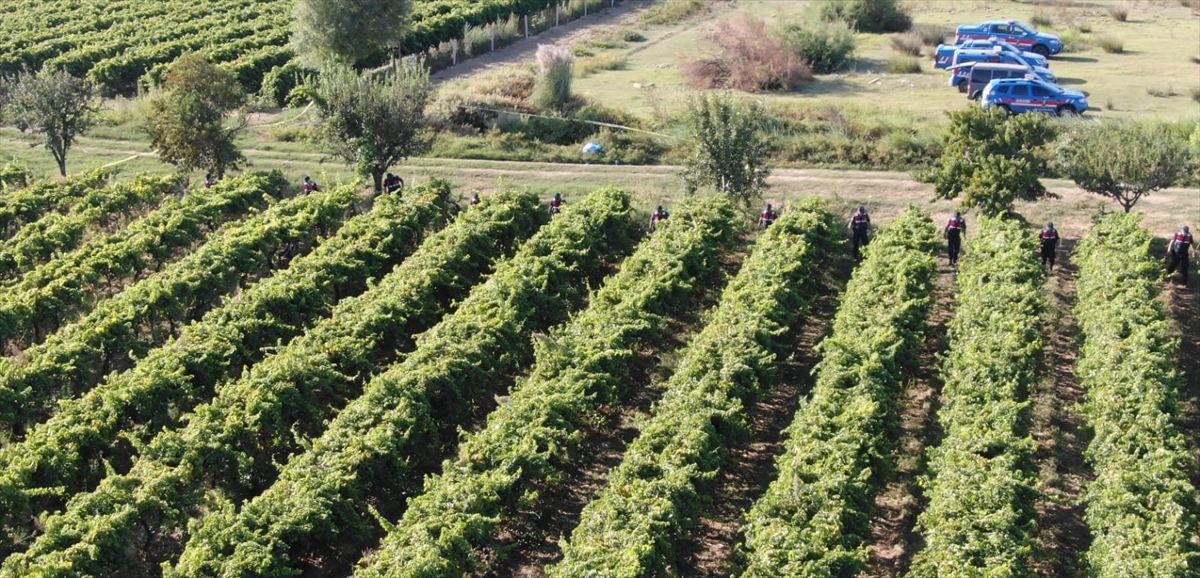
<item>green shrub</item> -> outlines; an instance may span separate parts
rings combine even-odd
[[[923,47],[923,41],[919,36],[909,33],[905,34],[891,37],[891,47],[901,54],[916,57],[921,55],[921,51]]]
[[[631,30],[623,32],[622,39],[626,42],[631,42],[638,43],[646,41],[647,39],[645,36],[636,31]]]
[[[604,129],[592,139],[603,147],[603,157],[605,161],[634,165],[647,165],[659,163],[669,148],[659,139],[652,135],[630,131],[609,129]]]
[[[606,53],[579,60],[579,64],[575,71],[579,77],[585,77],[597,72],[613,70],[622,70],[628,65],[628,58],[623,54]]]
[[[1087,38],[1081,30],[1069,29],[1060,33],[1060,37],[1063,43],[1063,53],[1073,53],[1085,51],[1092,47],[1092,43],[1091,39]]]
[[[312,74],[312,71],[302,68],[297,61],[293,60],[285,64],[272,69],[263,76],[262,85],[259,92],[259,100],[269,106],[281,106],[286,103],[292,90],[303,83],[305,77]]]
[[[919,24],[912,27],[911,33],[920,38],[923,44],[927,46],[934,47],[944,43],[946,36],[952,33],[942,26],[929,24]]]
[[[652,25],[671,25],[696,15],[709,12],[709,3],[703,0],[673,0],[666,2],[656,3],[640,14],[639,19],[643,24]]]
[[[1104,52],[1112,54],[1118,54],[1123,53],[1123,44],[1121,40],[1114,37],[1105,35],[1105,36],[1096,36],[1096,43]]]
[[[817,6],[818,13],[824,21],[844,20],[856,30],[871,33],[904,32],[911,28],[912,20],[906,10],[895,0],[822,0]]]
[[[921,72],[921,64],[918,58],[910,56],[898,56],[890,59],[888,65],[889,72],[895,74],[915,74]]]
[[[855,48],[855,40],[853,31],[845,21],[838,20],[830,22],[795,22],[784,24],[781,28],[780,33],[789,46],[809,65],[813,73],[824,74],[836,72],[847,67],[852,60]]]
[[[571,88],[572,72],[574,57],[566,48],[553,45],[539,45],[536,56],[540,71],[533,97],[534,104],[544,110],[563,110],[571,99]]]

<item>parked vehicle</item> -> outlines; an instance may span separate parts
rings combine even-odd
[[[984,50],[991,49],[995,46],[1000,46],[1002,51],[1013,53],[1025,59],[1031,65],[1049,68],[1048,59],[1038,54],[1024,50],[997,38],[993,37],[986,40],[969,40],[959,44],[952,45],[942,44],[937,47],[934,59],[934,66],[938,69],[946,69],[953,65],[954,53],[960,49],[980,49]]]
[[[961,44],[970,40],[984,40],[994,37],[1007,42],[1021,49],[1030,51],[1046,57],[1055,54],[1059,54],[1063,48],[1063,42],[1059,36],[1051,34],[1041,33],[1026,24],[1013,20],[984,22],[978,25],[960,25],[956,31],[955,44]]]
[[[1089,108],[1086,94],[1080,91],[1068,89],[1033,78],[1021,79],[996,79],[988,82],[981,95],[981,104],[986,108],[998,107],[1011,114],[1030,112],[1054,113],[1061,116],[1068,115],[1081,114]]]
[[[958,88],[960,92],[967,93],[970,76],[970,67],[962,65],[973,63],[998,63],[1018,65],[1045,81],[1056,84],[1059,80],[1049,69],[1032,65],[1021,56],[1005,51],[998,47],[994,47],[989,50],[958,50],[955,55],[953,65],[949,68],[953,73],[949,82],[950,86]]]
[[[966,93],[969,100],[979,100],[983,90],[989,82],[995,79],[1024,79],[1030,74],[1030,70],[1025,66],[1014,64],[978,62],[964,65],[955,71],[965,71],[968,79]],[[1035,78],[1037,73],[1033,73]]]

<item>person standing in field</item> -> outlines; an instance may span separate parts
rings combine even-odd
[[[772,224],[773,224],[778,217],[778,213],[773,209],[771,204],[767,204],[764,210],[760,214],[759,223],[758,223],[761,230],[765,230]]]
[[[848,227],[852,233],[852,247],[854,259],[858,261],[862,259],[860,248],[869,245],[869,240],[868,233],[870,225],[870,218],[864,206],[860,205],[857,210],[853,213],[848,223]]]
[[[945,227],[943,233],[943,238],[947,240],[947,244],[950,266],[956,266],[961,247],[961,241],[966,233],[966,221],[961,215],[959,211],[955,211],[953,215]]]
[[[559,213],[561,209],[566,203],[565,199],[560,193],[556,193],[554,197],[550,202],[549,210],[549,214],[553,216]]]
[[[1186,288],[1189,266],[1189,255],[1195,257],[1197,252],[1192,235],[1187,225],[1180,225],[1179,229],[1170,242],[1168,248],[1169,265],[1167,271],[1168,275],[1173,274],[1177,268],[1180,272],[1181,284]]]
[[[314,181],[308,176],[304,176],[303,181],[302,187],[305,194],[310,194],[314,192],[318,192],[321,190],[318,184]]]
[[[1060,237],[1052,222],[1048,222],[1046,226],[1040,233],[1041,251],[1041,261],[1043,266],[1049,265],[1050,270],[1053,270],[1055,264],[1057,249]]]
[[[669,213],[664,209],[662,205],[658,205],[656,210],[652,213],[649,226],[651,232],[655,231],[659,222],[669,218]]]

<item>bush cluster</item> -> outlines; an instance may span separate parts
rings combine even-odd
[[[823,0],[816,7],[822,19],[828,21],[843,20],[860,32],[876,33],[905,32],[912,27],[912,18],[897,0]]]

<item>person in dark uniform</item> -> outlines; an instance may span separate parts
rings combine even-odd
[[[561,211],[562,206],[566,204],[565,200],[560,193],[556,193],[553,199],[551,200],[549,210],[550,215],[553,216],[557,214]]]
[[[218,182],[216,178],[210,173],[206,173],[204,181],[204,185],[206,189],[212,188]]]
[[[947,244],[950,266],[956,266],[961,247],[961,243],[966,231],[966,220],[961,216],[959,211],[955,211],[953,216],[946,225],[943,232],[943,237],[947,240]]]
[[[1196,249],[1193,237],[1187,225],[1181,225],[1179,229],[1170,242],[1168,249],[1169,263],[1167,271],[1168,275],[1173,274],[1178,268],[1182,285],[1186,288],[1189,266],[1189,256],[1196,257]]]
[[[857,261],[862,259],[860,248],[869,245],[869,240],[868,233],[870,225],[870,218],[864,206],[860,205],[857,210],[853,213],[848,225],[852,233],[852,249],[854,258]]]
[[[1055,263],[1058,243],[1060,239],[1059,235],[1052,222],[1048,222],[1046,226],[1040,233],[1041,251],[1041,261],[1043,266],[1048,264],[1050,269],[1053,270]]]
[[[389,172],[384,179],[384,188],[387,193],[393,193],[397,191],[402,190],[404,186],[404,182],[402,178]]]
[[[656,210],[651,215],[649,227],[651,232],[655,231],[659,222],[669,218],[669,212],[665,211],[662,205],[658,205]]]
[[[773,209],[771,204],[767,204],[764,210],[760,213],[759,224],[761,230],[765,230],[778,219],[778,213]]]
[[[469,202],[470,205],[473,206],[480,204],[481,202],[478,192],[473,192]]]
[[[303,179],[303,192],[307,194],[320,191],[321,190],[319,186],[315,181],[311,180],[309,176],[305,176]]]

